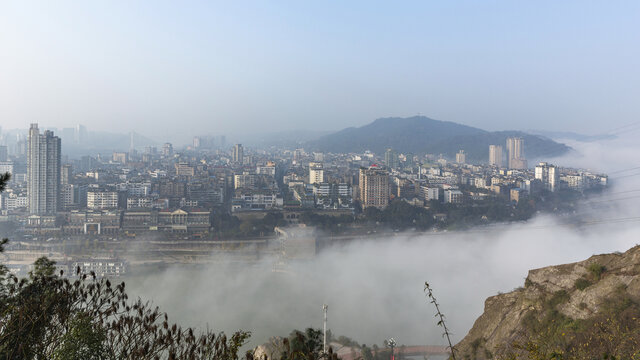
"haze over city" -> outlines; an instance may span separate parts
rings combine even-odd
[[[583,1],[338,2],[107,1],[77,2],[0,2],[0,359],[418,360],[423,359],[637,359],[640,347],[640,160],[640,66],[640,3]]]
[[[593,135],[636,121],[640,114],[635,100],[640,96],[638,12],[640,5],[632,0],[609,3],[595,1],[491,2],[408,2],[400,4],[364,1],[311,3],[305,2],[249,3],[188,1],[179,5],[168,2],[55,2],[5,2],[0,5],[0,66],[3,70],[0,85],[0,116],[3,128],[26,128],[28,123],[37,122],[60,128],[83,124],[90,129],[142,133],[160,141],[176,141],[186,127],[205,133],[236,135],[251,131],[270,132],[289,130],[337,130],[350,126],[362,126],[380,117],[422,115],[491,130],[545,129],[555,131],[577,130]]]

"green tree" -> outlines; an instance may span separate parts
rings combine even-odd
[[[99,279],[93,274],[82,274],[77,268],[75,280],[71,280],[55,273],[55,262],[45,258],[39,258],[28,277],[19,279],[0,264],[0,360],[35,359],[212,359],[237,360],[239,350],[249,337],[249,332],[239,331],[229,337],[209,331],[198,333],[192,328],[183,329],[176,324],[169,323],[167,315],[140,299],[134,302],[128,300],[124,283],[113,286],[108,279]],[[0,174],[0,190],[4,188],[9,176]],[[0,252],[3,252],[8,240],[3,238],[0,242]]]
[[[370,348],[365,345],[367,344],[363,344],[362,347],[362,354],[363,360],[373,360],[373,354]]]
[[[53,359],[58,360],[98,360],[108,358],[107,346],[105,346],[107,339],[107,330],[101,327],[96,327],[94,323],[87,313],[79,312],[69,322],[69,329],[61,337],[60,345],[54,352]]]
[[[284,339],[284,350],[281,355],[281,360],[317,360],[321,359],[336,360],[339,359],[330,347],[328,350],[328,354],[323,354],[323,350],[322,331],[317,329],[308,328],[303,332],[298,330],[294,330],[287,339]]]

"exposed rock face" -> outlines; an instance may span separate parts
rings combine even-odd
[[[561,318],[564,324],[569,323],[576,329],[571,338],[557,348],[573,346],[580,338],[579,332],[585,330],[576,324],[586,324],[605,312],[620,318],[629,307],[636,309],[637,302],[640,298],[640,246],[636,246],[623,254],[595,255],[584,261],[563,265],[546,267],[529,271],[524,287],[511,292],[490,297],[485,302],[484,313],[477,319],[472,328],[462,341],[456,345],[458,359],[482,359],[503,358],[508,351],[513,351],[512,345],[536,336],[534,328],[531,324],[540,324],[540,319]],[[549,320],[548,324],[553,324],[555,330],[557,323]],[[565,336],[565,332],[559,332],[556,336]],[[617,299],[623,299],[612,305]],[[599,348],[592,351],[604,351]],[[633,316],[632,320],[639,322]]]

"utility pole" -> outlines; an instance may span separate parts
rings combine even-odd
[[[327,355],[327,336],[326,338],[327,332],[327,316],[328,306],[327,304],[323,304],[324,321],[323,322],[323,353]]]

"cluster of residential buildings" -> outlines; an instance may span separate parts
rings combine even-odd
[[[23,153],[18,150],[8,151],[6,146],[0,146],[0,171],[12,173],[12,180],[0,197],[0,221],[14,221],[30,236],[119,235],[133,236],[146,232],[172,233],[204,238],[213,231],[214,217],[224,214],[241,216],[247,213],[279,210],[284,212],[317,211],[328,213],[351,213],[358,207],[384,209],[394,197],[418,206],[429,206],[431,201],[456,204],[485,200],[492,196],[502,196],[516,202],[526,195],[544,191],[555,191],[564,187],[581,190],[606,184],[607,176],[541,163],[529,170],[524,154],[524,143],[522,138],[508,138],[505,153],[501,144],[489,145],[487,165],[467,164],[467,154],[462,150],[450,161],[438,155],[399,153],[391,149],[379,155],[368,152],[357,154],[342,154],[307,152],[303,149],[247,150],[240,143],[226,149],[224,137],[195,137],[192,145],[176,151],[170,143],[138,150],[133,147],[127,152],[115,151],[107,156],[84,156],[79,159],[68,159],[62,156],[62,140],[50,130],[40,131],[37,124],[31,124]]]
[[[384,209],[392,198],[399,198],[419,206],[429,206],[430,201],[445,203],[459,204],[485,200],[493,196],[500,196],[516,203],[526,196],[546,191],[553,192],[562,188],[569,188],[579,191],[607,185],[608,177],[604,175],[570,168],[561,168],[542,161],[530,170],[524,154],[524,139],[516,137],[506,139],[506,154],[501,145],[493,144],[488,147],[488,165],[467,164],[465,150],[460,150],[453,161],[427,154],[423,159],[411,154],[400,154],[389,148],[384,155],[384,166],[374,164],[360,169],[359,176],[358,197],[363,208],[372,207]]]

